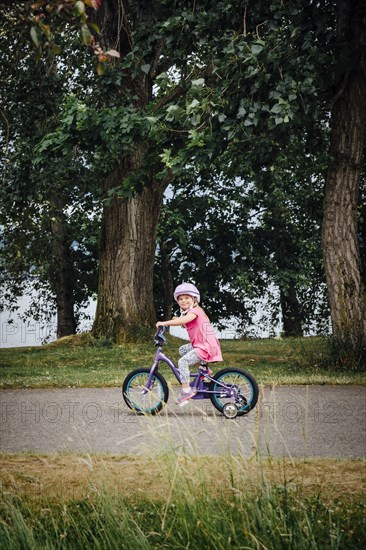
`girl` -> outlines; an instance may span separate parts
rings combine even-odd
[[[185,326],[188,332],[189,338],[191,343],[184,345],[179,348],[179,353],[181,357],[178,362],[178,366],[182,384],[182,391],[178,398],[176,404],[181,405],[186,403],[195,393],[189,384],[190,378],[190,365],[200,364],[201,361],[208,362],[214,362],[223,360],[220,346],[208,317],[199,305],[200,299],[200,294],[197,288],[191,283],[184,283],[176,287],[174,293],[174,297],[181,309],[181,317],[174,317],[168,321],[160,321],[156,323],[156,327],[165,326]],[[209,374],[213,371],[209,370]]]

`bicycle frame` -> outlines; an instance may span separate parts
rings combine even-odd
[[[223,390],[215,391],[210,391],[208,388],[208,384],[207,380],[211,381],[215,380],[212,377],[204,373],[203,369],[199,367],[196,373],[191,373],[190,375],[193,380],[189,385],[196,390],[196,394],[191,399],[202,399],[209,398],[210,394],[222,394],[224,390],[228,397],[235,401],[238,391],[233,387],[228,388],[228,386],[216,380],[217,385],[221,386]],[[162,347],[160,344],[157,349],[153,364],[150,370],[148,380],[143,392],[147,393],[151,389],[154,373],[158,370],[160,361],[163,362],[169,366],[180,385],[181,384],[181,380],[179,371],[174,362],[162,352]]]
[[[227,418],[232,419],[246,414],[254,408],[258,400],[259,392],[258,385],[252,375],[237,367],[226,367],[219,370],[213,375],[206,362],[200,361],[196,372],[190,373],[190,386],[194,391],[190,399],[195,400],[209,399],[214,407]],[[162,350],[166,340],[164,333],[168,331],[168,326],[160,326],[154,337],[155,348],[157,348],[153,362],[150,368],[136,368],[127,375],[123,383],[122,390],[123,397],[128,407],[138,413],[154,415],[160,412],[169,399],[169,389],[166,378],[158,371],[160,363],[168,366],[178,383],[182,384],[179,368]]]

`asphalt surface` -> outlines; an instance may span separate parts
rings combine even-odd
[[[260,399],[256,408],[246,416],[229,421],[216,411],[209,400],[191,402],[183,408],[174,405],[176,388],[172,390],[167,408],[155,417],[139,417],[129,410],[122,399],[121,388],[44,389],[8,390],[0,391],[1,412],[0,431],[0,452],[27,452],[44,453],[67,452],[128,454],[154,454],[158,452],[182,449],[187,453],[208,454],[225,454],[229,451],[247,456],[305,457],[366,458],[366,388],[358,386],[312,386],[282,386],[261,388]]]

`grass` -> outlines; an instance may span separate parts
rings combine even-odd
[[[227,548],[273,550],[340,550],[363,549],[366,538],[366,460],[302,459],[247,458],[239,454],[206,457],[178,451],[175,443],[162,455],[148,449],[140,456],[59,454],[55,455],[0,454],[0,549],[102,549],[135,550],[196,548],[222,550]],[[152,343],[118,346],[100,345],[83,335],[38,348],[1,349],[0,354],[2,388],[89,386],[119,386],[123,378],[133,368],[150,365],[154,352]],[[247,369],[263,384],[293,384],[325,383],[365,384],[365,373],[341,372],[323,368],[324,342],[320,339],[262,340],[222,340],[225,366],[239,366]],[[177,359],[178,339],[169,337],[165,352]]]
[[[366,538],[366,460],[302,459],[247,458],[239,454],[206,457],[178,450],[175,442],[165,453],[157,454],[155,448],[139,456],[59,454],[54,455],[0,454],[0,549],[102,549],[135,550],[197,548],[219,550],[234,549],[289,550],[340,550],[363,549]],[[113,386],[119,385],[128,371],[140,366],[150,366],[155,352],[152,343],[117,346],[95,342],[87,335],[78,335],[46,346],[0,350],[1,384],[3,388]],[[222,340],[224,366],[240,366],[252,373],[261,384],[365,384],[365,373],[339,371],[324,368],[325,344],[322,339]],[[165,352],[176,359],[181,340],[169,336]],[[167,368],[162,371],[169,378]]]
[[[6,348],[0,349],[0,388],[93,387],[111,387],[119,385],[129,371],[140,366],[150,367],[155,352],[152,342],[141,344],[126,344],[122,346],[112,346],[107,343],[98,343],[87,334],[64,338],[52,344],[40,347]],[[323,367],[326,351],[326,340],[321,338],[226,340],[221,340],[224,362],[215,367],[238,366],[252,373],[260,384],[366,384],[366,373],[347,370],[341,371]],[[168,342],[163,350],[176,361],[178,357],[177,348],[184,342],[180,339],[168,336]],[[170,382],[175,382],[168,368],[163,366],[162,371]]]
[[[14,455],[0,455],[2,492],[0,531],[1,549],[52,548],[110,548],[134,550],[159,548],[258,549],[362,549],[366,538],[365,513],[366,509],[365,490],[366,484],[365,461],[359,460],[250,460],[237,456],[201,457],[170,453],[164,456],[144,457],[69,455],[48,456]]]

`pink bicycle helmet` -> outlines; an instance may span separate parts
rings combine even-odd
[[[174,295],[174,299],[177,301],[178,296],[184,294],[194,297],[197,301],[199,304],[200,300],[200,294],[198,290],[193,284],[189,283],[183,283],[179,285],[175,288]]]

